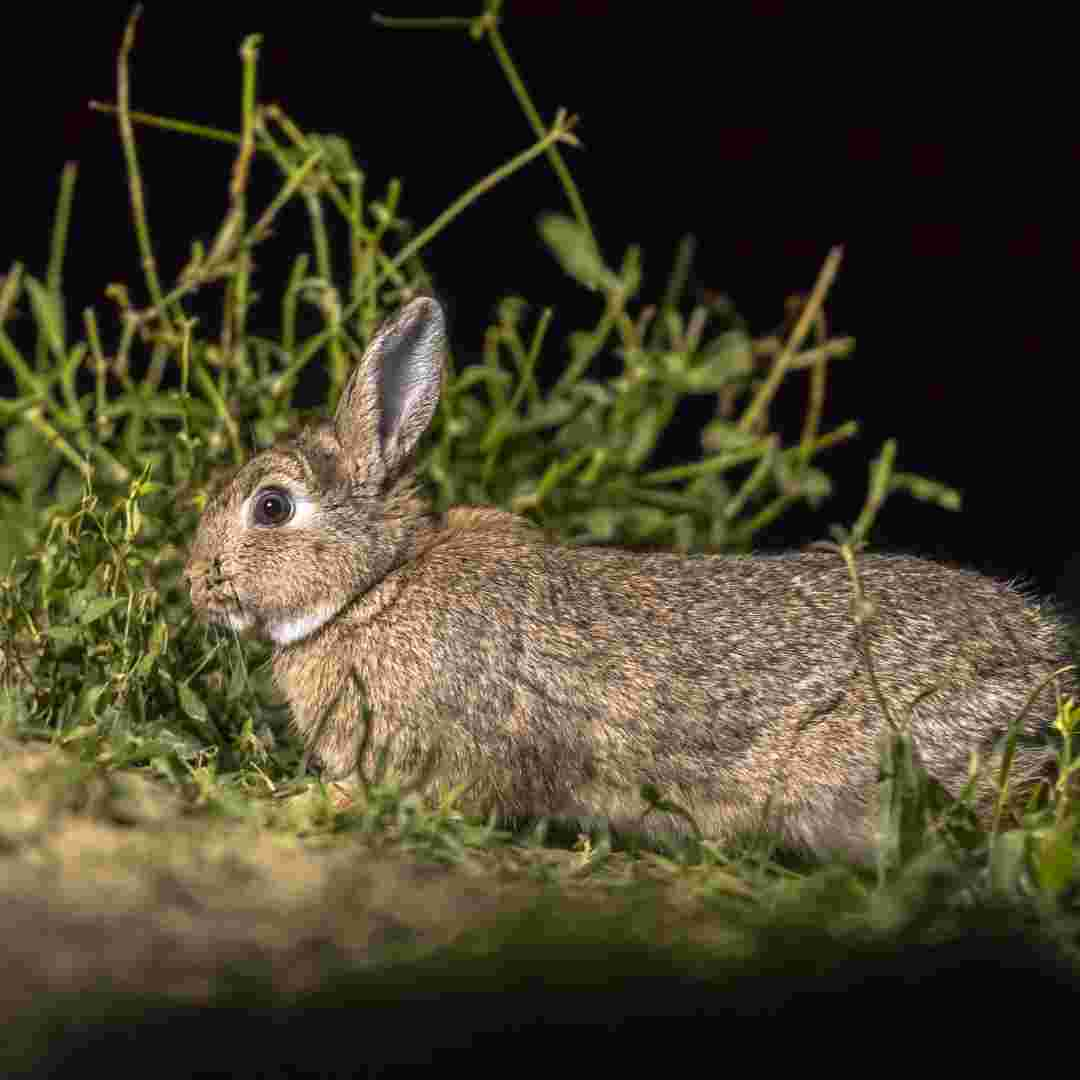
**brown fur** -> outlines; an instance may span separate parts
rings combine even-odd
[[[818,551],[769,556],[680,556],[561,546],[510,513],[466,506],[437,516],[416,493],[410,457],[437,404],[445,345],[441,311],[433,301],[421,298],[380,331],[350,381],[335,419],[253,459],[206,508],[187,568],[195,608],[218,622],[242,612],[239,622],[275,639],[273,678],[291,705],[294,722],[331,779],[353,771],[360,743],[360,686],[373,709],[369,756],[392,739],[391,762],[405,775],[436,745],[440,780],[448,786],[474,781],[467,802],[506,815],[607,819],[617,827],[632,826],[642,811],[641,784],[650,783],[691,811],[706,834],[722,841],[766,825],[793,847],[865,855],[873,839],[879,740],[885,725],[858,643],[848,571],[837,555]],[[954,793],[965,783],[971,749],[985,761],[1040,681],[1068,662],[1061,623],[1010,585],[969,572],[905,556],[864,555],[857,561],[863,588],[877,609],[867,629],[875,671],[895,717],[903,717],[922,690],[938,688],[913,710],[913,733],[929,771]],[[1051,684],[1027,713],[1012,778],[1023,788],[1047,774],[1055,758],[1045,736],[1055,711]],[[286,488],[311,504],[303,523],[276,527],[254,524],[244,500],[267,483]],[[680,818],[656,814],[653,827],[681,829]],[[979,805],[989,807],[994,791],[984,774]]]

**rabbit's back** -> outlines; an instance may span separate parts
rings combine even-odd
[[[393,728],[402,760],[416,762],[437,731],[448,782],[483,774],[473,791],[507,814],[599,815],[625,825],[641,813],[640,785],[650,783],[691,810],[706,833],[723,837],[767,824],[795,845],[856,851],[868,844],[883,719],[852,616],[852,586],[846,565],[837,554],[816,551],[764,556],[680,556],[550,544],[514,517],[494,511],[459,510],[420,558],[391,575],[313,641],[280,654],[275,668],[288,697],[298,701],[297,683],[321,682],[320,701],[349,696],[347,669],[360,674],[374,711],[374,745]],[[877,680],[895,718],[902,720],[913,705],[916,742],[930,771],[954,792],[964,784],[972,748],[985,758],[1041,680],[1067,661],[1061,624],[1015,588],[981,575],[904,556],[862,555],[856,561],[864,593],[875,609],[866,631]],[[1055,703],[1051,686],[1028,712],[1013,776],[1030,783],[1054,760],[1046,736]],[[347,771],[355,748],[353,724],[330,722],[318,749],[331,774]],[[309,735],[319,710],[296,718]]]

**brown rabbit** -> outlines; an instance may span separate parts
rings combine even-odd
[[[451,786],[478,776],[467,803],[509,817],[602,818],[618,829],[637,826],[646,782],[689,810],[707,835],[721,841],[766,827],[790,847],[866,857],[874,841],[879,739],[886,723],[868,675],[852,613],[852,584],[844,561],[832,552],[810,551],[771,556],[686,556],[560,545],[514,514],[466,506],[438,514],[418,493],[413,454],[438,405],[447,346],[443,313],[435,300],[420,297],[377,333],[343,392],[335,417],[255,457],[207,504],[186,571],[194,607],[212,621],[273,640],[273,678],[291,706],[293,719],[328,779],[345,778],[355,767],[362,736],[361,686],[372,708],[369,757],[392,736],[391,761],[405,774],[438,745],[437,776]],[[904,717],[915,700],[911,730],[929,772],[954,793],[965,783],[972,749],[992,763],[998,741],[1040,683],[1069,662],[1061,622],[1009,584],[907,556],[863,555],[857,561],[863,588],[876,610],[865,631],[878,681],[895,717]],[[1011,778],[1020,790],[1048,774],[1056,758],[1048,737],[1056,690],[1050,680],[1026,713]],[[645,825],[677,831],[686,827],[678,816],[654,813]],[[985,769],[978,797],[984,812],[994,795]],[[1073,692],[1071,673],[1058,686]]]

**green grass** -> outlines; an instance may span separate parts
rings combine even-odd
[[[761,842],[722,852],[704,838],[653,851],[546,825],[471,820],[430,791],[372,782],[346,810],[303,770],[303,755],[268,684],[264,646],[210,635],[191,615],[179,571],[212,479],[298,423],[292,395],[310,365],[326,367],[331,408],[355,356],[382,317],[415,291],[438,285],[423,260],[425,245],[523,167],[556,169],[570,213],[540,215],[538,230],[574,285],[595,294],[597,321],[553,342],[554,312],[505,296],[482,343],[455,343],[455,364],[421,466],[437,502],[502,504],[571,541],[745,551],[759,531],[801,500],[816,505],[832,491],[817,455],[856,433],[856,423],[820,430],[828,370],[854,343],[826,336],[823,308],[842,253],[830,252],[786,339],[756,338],[726,299],[698,305],[684,294],[693,243],[685,242],[662,297],[639,301],[642,253],[630,244],[616,266],[604,257],[563,153],[574,149],[572,116],[543,124],[505,45],[493,3],[480,18],[442,22],[486,40],[535,130],[537,140],[416,233],[404,222],[398,182],[374,195],[343,139],[301,131],[282,109],[257,101],[258,38],[243,46],[239,132],[224,132],[132,111],[127,78],[135,22],[124,39],[116,106],[127,163],[132,220],[144,258],[143,280],[105,290],[112,307],[75,316],[66,308],[62,280],[76,169],[63,172],[48,265],[39,278],[15,262],[0,281],[0,357],[16,387],[0,404],[0,717],[1,1005],[11,1062],[27,1063],[86,1031],[128,1031],[133,1017],[183,1024],[212,1002],[227,1030],[279,1009],[318,1041],[320,1008],[349,1003],[373,1016],[393,1002],[418,1021],[410,1054],[528,1012],[534,991],[551,1016],[659,1016],[707,999],[713,1011],[781,1010],[791,987],[851,989],[861,977],[913,968],[932,981],[942,948],[988,972],[1013,969],[1075,979],[1079,862],[1071,786],[1077,709],[1060,702],[1062,781],[1019,815],[1006,812],[1008,753],[1000,780],[1003,811],[990,831],[928,781],[901,728],[882,749],[882,855],[876,867],[803,864]],[[225,219],[173,283],[158,279],[135,134],[145,124],[236,146]],[[956,509],[956,492],[895,468],[895,442],[872,463],[866,508],[842,542],[863,542],[883,501],[896,491]],[[700,431],[701,457],[669,468],[650,464],[657,444],[689,394],[713,397],[714,416]],[[770,426],[769,409],[782,382],[805,379],[807,406],[799,439],[788,446]],[[307,215],[310,250],[275,253],[272,223],[287,207]],[[276,176],[277,194],[257,207],[248,192],[253,172]],[[429,1003],[442,995],[462,1004],[453,1024]],[[619,357],[618,374],[596,377],[594,359]],[[272,337],[249,332],[255,304]],[[643,790],[642,813],[665,795]],[[612,982],[642,989],[609,996]]]

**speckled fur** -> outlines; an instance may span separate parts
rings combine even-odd
[[[437,777],[447,786],[474,780],[466,802],[508,816],[599,817],[632,828],[642,809],[640,786],[649,782],[692,811],[705,833],[722,841],[766,825],[792,847],[865,856],[872,843],[882,716],[857,645],[847,568],[837,555],[815,550],[774,556],[683,556],[561,546],[510,513],[467,506],[436,515],[417,493],[410,461],[438,401],[446,345],[441,310],[427,298],[415,301],[377,335],[345,391],[336,418],[254,458],[211,500],[198,530],[187,571],[195,608],[207,617],[274,638],[273,672],[298,728],[330,779],[353,772],[360,741],[358,675],[373,710],[370,755],[393,733],[391,762],[405,776],[437,745]],[[865,593],[877,608],[868,631],[877,676],[897,717],[926,689],[938,688],[913,711],[916,742],[931,773],[955,793],[966,780],[970,750],[992,762],[994,745],[1041,679],[1069,662],[1062,626],[1053,614],[1010,585],[970,572],[904,556],[862,555],[857,562]],[[1050,685],[1027,714],[1012,777],[1021,789],[1049,773],[1055,757],[1046,737],[1056,697]],[[271,527],[253,525],[245,499],[269,482],[311,502],[302,525]],[[653,814],[650,827],[679,830],[680,819]],[[988,808],[993,790],[984,778],[979,801]],[[1076,692],[1071,673],[1058,681],[1063,692]]]

